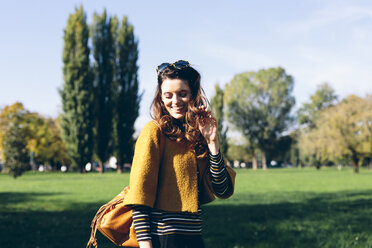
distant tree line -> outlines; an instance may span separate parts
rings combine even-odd
[[[238,74],[222,88],[216,84],[215,94],[211,101],[212,107],[220,126],[220,131],[230,129],[239,133],[242,138],[238,141],[231,138],[227,140],[226,133],[222,132],[221,139],[225,153],[230,160],[236,160],[250,163],[253,169],[257,169],[259,163],[265,170],[271,161],[296,166],[314,166],[319,169],[322,165],[352,165],[356,174],[362,164],[371,166],[372,158],[372,95],[368,95],[364,98],[351,95],[340,101],[331,86],[326,83],[319,85],[317,90],[310,98],[310,102],[305,102],[296,113],[292,109],[295,103],[295,99],[292,95],[294,83],[293,78],[285,72],[283,68],[278,67]]]
[[[94,13],[92,24],[88,24],[82,6],[70,14],[64,31],[63,72],[64,83],[59,92],[62,99],[63,113],[56,119],[47,118],[27,110],[18,102],[0,110],[0,161],[4,162],[14,177],[21,175],[23,171],[36,168],[38,164],[49,164],[55,171],[65,163],[82,172],[89,161],[99,161],[100,171],[104,172],[103,163],[113,155],[118,159],[118,172],[126,162],[130,163],[133,155],[133,144],[134,123],[139,113],[139,104],[142,96],[138,88],[138,41],[134,34],[134,27],[128,21],[127,17],[123,17],[121,21],[115,16],[109,17],[105,9],[101,14]],[[326,83],[319,85],[315,93],[297,111],[293,110],[295,99],[293,95],[294,79],[281,66],[236,74],[224,87],[216,84],[215,93],[211,100],[212,110],[217,119],[220,137],[221,149],[228,159],[248,162],[253,169],[271,167],[273,162],[298,166],[314,166],[319,169],[322,165],[352,165],[356,173],[363,164],[371,166],[372,156],[372,94],[361,97],[352,95],[340,100],[330,85]]]
[[[352,165],[356,173],[363,164],[371,166],[372,156],[372,94],[361,97],[350,95],[340,100],[330,85],[326,83],[319,85],[315,93],[310,96],[310,101],[306,102],[295,112],[293,111],[294,99],[292,95],[293,83],[293,78],[280,67],[260,70],[237,75],[223,88],[216,84],[215,93],[211,100],[212,109],[218,121],[221,145],[221,149],[229,160],[238,160],[247,162],[256,170],[260,165],[263,169],[271,165],[270,161],[297,166],[312,166],[319,168],[323,165],[335,165],[339,166]],[[4,107],[0,112],[0,160],[6,161],[10,171],[14,176],[20,175],[23,171],[40,164],[50,164],[53,170],[59,169],[62,164],[72,164],[72,159],[68,152],[66,139],[62,138],[62,115],[56,119],[46,118],[38,114],[26,110],[20,102]],[[124,132],[117,125],[122,122],[116,119],[125,117],[126,106],[130,106],[129,98],[124,98],[127,103],[115,105],[124,114],[112,119],[112,137],[108,144],[109,150],[108,154],[115,154],[119,159],[121,153],[127,156],[120,161],[130,161],[132,156],[125,151],[132,151],[133,143],[133,125],[129,128],[130,132]],[[227,130],[237,131],[242,139],[235,141],[233,137],[227,137]],[[132,108],[138,108],[139,102],[132,101]],[[95,124],[91,136],[96,137]],[[93,149],[92,143],[87,143],[89,148]],[[99,158],[92,150],[94,159]],[[125,144],[119,145],[120,139]],[[121,98],[115,94],[114,98]],[[93,109],[99,108],[95,104]],[[123,152],[119,152],[120,146]]]
[[[125,15],[120,22],[116,16],[109,17],[105,9],[101,14],[93,13],[93,22],[89,25],[86,20],[86,16],[82,6],[75,9],[74,13],[70,14],[64,32],[63,67],[63,75],[64,83],[59,92],[62,99],[62,106],[63,112],[57,120],[47,119],[37,114],[26,111],[21,103],[8,106],[1,110],[0,153],[10,172],[16,177],[29,168],[34,163],[49,163],[54,169],[61,164],[69,164],[83,172],[87,163],[95,159],[99,161],[100,171],[104,172],[103,164],[111,155],[115,155],[118,161],[118,172],[125,162],[130,162],[133,154],[133,144],[134,124],[139,114],[139,104],[142,96],[139,92],[138,77],[137,73],[138,47],[138,41],[134,34],[134,28]],[[55,155],[52,151],[54,146],[57,150]]]
[[[331,165],[336,164],[340,166],[351,164],[354,168],[354,172],[358,173],[360,165],[366,165],[370,166],[372,161],[372,95],[368,95],[364,98],[353,95],[350,95],[335,104],[326,106],[326,107],[312,116],[311,123],[299,130],[298,141],[298,147],[301,156],[300,158],[303,163],[308,163],[316,165],[319,169],[319,165]],[[315,95],[319,94],[322,89],[319,89]]]
[[[57,170],[64,164],[70,164],[70,160],[67,154],[65,144],[61,138],[60,119],[46,118],[37,113],[31,112],[25,109],[21,103],[17,102],[11,105],[5,107],[0,112],[0,161],[4,161],[9,170],[10,174],[14,177],[21,175],[25,170],[36,169],[38,164],[47,164],[51,166],[53,170]]]

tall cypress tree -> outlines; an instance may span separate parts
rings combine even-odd
[[[93,17],[93,22],[91,32],[93,48],[94,66],[93,65],[95,79],[94,81],[95,117],[96,121],[95,134],[96,153],[100,161],[101,172],[104,172],[103,163],[107,160],[110,153],[110,142],[112,139],[112,132],[113,104],[112,100],[113,92],[113,79],[115,56],[114,41],[112,31],[112,19],[107,16],[106,9],[100,16],[96,12]]]
[[[115,148],[114,153],[118,160],[119,170],[120,172],[124,162],[130,162],[133,155],[133,147],[134,143],[133,139],[134,129],[134,124],[139,114],[139,104],[142,96],[139,93],[138,73],[137,75],[138,68],[137,64],[138,54],[138,42],[135,37],[134,32],[134,27],[128,21],[127,17],[123,17],[119,30],[116,33],[116,53],[115,80],[115,108],[114,112]]]
[[[63,138],[66,144],[66,148],[73,165],[79,167],[82,173],[84,170],[85,164],[91,160],[93,149],[93,114],[92,79],[90,71],[89,55],[90,51],[88,46],[89,28],[86,22],[86,16],[81,5],[79,9],[75,9],[75,13],[69,15],[66,28],[64,31],[63,70],[64,83],[63,87],[59,92],[61,96],[62,100],[63,113],[61,117],[61,123]]]

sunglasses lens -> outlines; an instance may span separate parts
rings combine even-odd
[[[162,64],[158,66],[156,70],[158,73],[162,71],[169,66],[171,65],[168,63],[162,63]]]
[[[175,61],[174,65],[177,69],[181,69],[186,67],[189,66],[189,62],[188,61],[180,60],[176,62]]]
[[[164,70],[165,69],[171,66],[177,69],[182,69],[187,67],[190,66],[189,62],[184,60],[180,60],[172,64],[168,63],[162,63],[162,64],[158,66],[156,70],[158,74]]]

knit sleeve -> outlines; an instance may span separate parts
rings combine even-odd
[[[158,173],[164,147],[164,137],[160,129],[154,121],[151,121],[144,127],[137,140],[130,174],[129,191],[124,201],[124,205],[143,205],[153,207],[156,199],[156,193],[158,181]]]
[[[151,240],[150,219],[150,208],[145,206],[136,205],[132,207],[132,211],[134,228],[135,228],[137,241],[140,241]]]
[[[209,154],[209,157],[210,167],[209,167],[213,190],[218,197],[222,197],[227,196],[232,189],[232,185],[230,176],[229,176],[225,167],[223,158],[220,152],[216,155]]]

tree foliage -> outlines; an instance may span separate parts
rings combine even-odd
[[[61,130],[57,120],[50,118],[46,118],[36,113],[31,113],[28,119],[29,134],[29,138],[27,144],[28,150],[33,154],[35,162],[38,164],[47,164],[51,165],[52,169],[56,171],[57,165],[65,164],[70,162],[67,153],[66,148],[61,136]]]
[[[66,149],[73,164],[80,167],[82,172],[86,163],[90,161],[93,155],[99,160],[102,173],[104,170],[103,163],[108,160],[109,156],[115,154],[120,164],[131,161],[133,150],[133,143],[134,123],[139,113],[139,103],[142,97],[138,93],[138,77],[137,73],[138,43],[134,35],[134,26],[128,23],[127,17],[123,18],[120,24],[118,18],[108,16],[106,9],[100,14],[94,13],[89,35],[89,30],[82,7],[74,12],[76,13],[70,15],[65,31],[64,41],[65,39],[63,62],[64,60],[64,86],[60,92],[62,99],[64,112],[60,119],[61,126],[63,130],[63,138],[66,144]],[[87,42],[90,36],[92,42]],[[92,50],[92,57],[88,56]],[[88,43],[92,46],[90,50]]]
[[[91,26],[91,32],[94,62],[93,61],[94,81],[95,117],[95,151],[100,161],[101,172],[104,172],[103,163],[108,159],[112,145],[111,140],[112,142],[113,118],[113,82],[115,58],[115,54],[114,39],[112,29],[112,18],[107,16],[106,10],[100,15],[96,13],[93,16],[93,22]]]
[[[16,120],[19,121],[19,116],[23,116],[23,115],[27,114],[28,111],[24,108],[23,104],[19,102],[4,107],[0,112],[0,160],[5,161],[3,140],[4,140],[5,135],[9,129],[11,124],[12,123],[16,121]]]
[[[29,154],[27,150],[27,141],[24,136],[27,136],[27,128],[23,124],[22,115],[16,115],[14,121],[10,123],[9,127],[3,139],[4,150],[5,164],[8,169],[10,174],[15,178],[21,175],[27,169],[29,160]]]
[[[293,119],[290,114],[291,109],[295,103],[295,99],[292,95],[294,82],[291,76],[286,74],[285,69],[277,68],[262,69],[256,72],[248,72],[235,75],[231,82],[226,85],[225,98],[226,104],[228,108],[228,119],[248,139],[253,150],[257,146],[263,153],[263,166],[266,167],[266,160],[265,153],[275,148],[280,136],[289,126]]]
[[[319,116],[321,111],[330,107],[334,105],[337,101],[338,97],[335,93],[333,88],[327,83],[319,84],[316,91],[310,98],[311,99],[310,103],[304,103],[302,107],[298,110],[298,120],[299,124],[306,126],[304,127],[314,128],[317,120]]]
[[[227,154],[228,148],[227,133],[228,129],[229,128],[224,125],[224,92],[217,83],[215,86],[215,94],[211,99],[211,103],[214,115],[217,120],[219,137],[220,137],[220,144],[221,150],[223,154]]]
[[[26,121],[26,117],[29,113],[24,107],[22,103],[18,102],[9,106],[5,106],[0,113],[0,143],[1,159],[5,162],[5,166],[9,169],[9,174],[15,178],[23,174],[24,171],[28,168],[29,154],[27,147],[27,138],[29,135],[28,127]]]
[[[37,169],[37,163],[49,164],[53,167],[58,164],[67,163],[68,159],[65,147],[61,137],[61,130],[56,120],[49,118],[45,118],[39,114],[25,109],[22,103],[17,102],[11,105],[5,106],[0,113],[0,139],[1,151],[10,151],[14,152],[15,147],[18,147],[19,157],[21,150],[26,149],[24,152],[30,161],[27,161],[27,166],[21,166],[22,169],[28,168],[30,164],[32,169]],[[6,162],[6,154],[2,153],[2,160]],[[19,137],[14,137],[15,134],[20,135]],[[24,143],[26,147],[22,147]]]
[[[319,161],[323,163],[329,161],[333,161],[337,162],[346,158],[351,160],[354,167],[354,171],[358,173],[359,163],[365,157],[372,158],[372,152],[372,97],[361,98],[354,95],[350,95],[338,104],[323,111],[321,113],[315,124],[317,128],[312,129],[310,132],[302,133],[300,140],[300,147],[302,152],[310,155],[314,154]]]
[[[124,16],[120,25],[113,25],[115,41],[115,57],[116,55],[115,64],[113,105],[114,109],[113,111],[114,143],[114,153],[118,160],[118,167],[120,171],[124,162],[128,162],[132,161],[134,140],[133,139],[134,129],[134,124],[139,114],[139,106],[142,95],[139,95],[138,68],[137,64],[138,56],[138,42],[134,34],[134,27],[128,21],[127,17]],[[118,23],[117,19],[114,17],[114,23]]]
[[[233,140],[231,140],[226,154],[228,156],[229,160],[236,161],[243,161],[247,163],[252,159],[251,154],[251,152],[246,144],[235,144],[237,143]]]
[[[317,90],[314,94],[310,96],[310,102],[304,103],[297,113],[298,117],[298,122],[300,125],[300,134],[310,132],[316,128],[316,123],[319,118],[322,111],[332,106],[337,103],[338,96],[335,93],[332,87],[328,83],[324,83],[317,86]],[[309,149],[303,153],[300,153],[301,160],[305,163],[307,162],[316,166],[319,170],[321,164],[327,163],[321,153],[324,151],[320,151],[312,150],[318,154],[312,153],[314,154],[309,153]],[[306,140],[301,145],[301,150],[305,149]],[[299,149],[298,142],[295,149]],[[313,144],[309,144],[310,146]]]
[[[91,160],[93,151],[93,127],[94,123],[93,114],[92,78],[91,74],[89,58],[90,50],[88,46],[89,30],[88,26],[86,22],[86,17],[82,7],[75,10],[75,13],[69,15],[66,28],[64,32],[63,67],[63,74],[64,82],[63,87],[60,91],[62,102],[63,113],[61,116],[61,124],[63,136],[67,151],[73,166],[78,167],[82,173],[84,170],[85,164]]]

